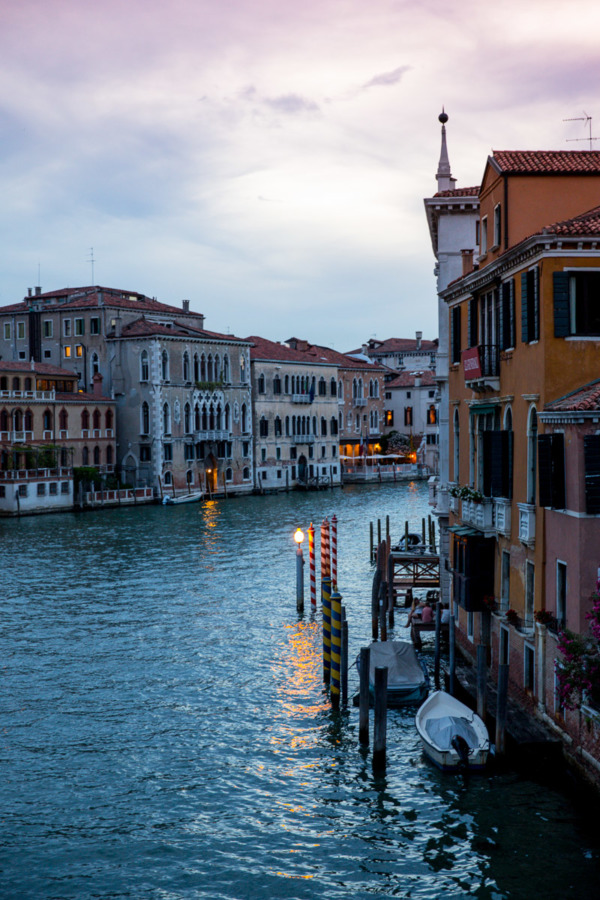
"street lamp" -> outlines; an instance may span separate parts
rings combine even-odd
[[[304,534],[300,527],[295,530],[294,539],[297,545],[296,562],[296,577],[297,599],[297,611],[302,614],[304,610],[304,589],[303,568],[304,564],[303,553],[301,545],[304,539]]]

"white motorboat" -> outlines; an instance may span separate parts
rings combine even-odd
[[[162,504],[167,506],[200,501],[204,498],[204,492],[192,492],[194,493],[183,494],[176,496],[166,495],[163,497]]]
[[[372,700],[374,695],[375,667],[387,667],[388,671],[387,690],[387,706],[398,706],[422,703],[428,693],[429,687],[429,680],[427,671],[424,661],[419,658],[411,642],[401,641],[377,641],[370,644],[370,659],[369,688]],[[360,656],[356,662],[360,672]]]
[[[425,701],[416,713],[416,725],[424,751],[428,758],[444,771],[473,770],[481,770],[486,766],[490,745],[488,731],[482,719],[471,709],[451,695],[443,691],[435,691]]]

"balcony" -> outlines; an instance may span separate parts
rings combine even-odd
[[[485,534],[491,534],[494,532],[493,513],[493,501],[489,498],[485,498],[481,501],[467,500],[462,500],[462,520],[463,524],[470,525],[474,527]]]
[[[194,431],[193,436],[195,442],[208,441],[214,441],[231,440],[231,431],[225,430],[211,430]]]
[[[353,406],[356,407],[365,407],[367,404],[367,398],[365,397],[353,397]]]
[[[313,399],[310,394],[292,394],[291,397],[292,403],[301,404],[310,404]]]
[[[296,435],[292,437],[292,441],[293,441],[297,444],[314,444],[317,437],[313,434],[308,434],[306,435]]]
[[[534,505],[528,504],[518,503],[519,515],[519,540],[532,548],[535,544],[535,533],[536,509]]]
[[[462,352],[462,360],[465,384],[476,392],[498,391],[500,386],[500,353],[498,345],[481,344],[470,348]]]
[[[511,500],[503,498],[494,498],[494,523],[497,533],[506,537],[510,537],[511,531]]]

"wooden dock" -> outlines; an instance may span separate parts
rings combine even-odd
[[[439,589],[440,583],[440,560],[439,555],[425,550],[420,552],[405,552],[391,551],[390,555],[391,565],[393,565],[393,584],[397,593],[406,593],[407,589]]]

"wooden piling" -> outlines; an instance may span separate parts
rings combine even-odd
[[[439,600],[436,605],[435,616],[435,640],[434,663],[434,683],[437,690],[440,690],[440,669],[441,647],[441,603]]]
[[[387,719],[387,689],[388,671],[387,667],[376,667],[374,674],[374,723],[373,746],[373,769],[385,769],[386,759]]]
[[[378,637],[379,617],[379,596],[381,581],[381,572],[379,566],[377,566],[374,575],[372,589],[371,607],[372,627],[372,639],[376,641]]]
[[[404,552],[409,552],[409,524],[407,519],[405,522],[405,535]]]
[[[427,544],[426,537],[426,530],[425,519],[423,516],[422,521],[422,544],[424,548],[425,548]]]
[[[390,552],[387,558],[387,598],[388,620],[390,629],[394,627],[395,622],[394,611],[394,588],[393,584],[394,578],[394,561]]]
[[[378,602],[379,625],[380,637],[382,641],[387,641],[388,637],[387,632],[387,617],[386,613],[387,597],[387,586],[386,582],[381,580]]]
[[[453,696],[455,695],[456,673],[456,657],[455,634],[455,618],[452,612],[449,621],[449,693]]]
[[[505,736],[507,705],[509,664],[499,664],[498,669],[497,698],[496,725],[495,742],[496,756],[503,756],[505,752]]]
[[[329,578],[322,579],[322,619],[323,641],[323,679],[325,684],[329,684],[331,676],[331,604],[330,600],[331,590],[331,583]]]
[[[390,518],[389,514],[387,515],[386,516],[386,538],[387,540],[390,536]]]
[[[331,606],[331,667],[330,688],[332,709],[337,710],[340,705],[341,685],[341,654],[342,632],[342,608],[341,604],[342,598],[338,591],[334,590],[331,594],[330,600]]]
[[[370,647],[363,647],[360,651],[359,675],[360,679],[359,688],[359,743],[367,747],[369,743],[369,681],[370,651]]]
[[[372,520],[369,524],[370,540],[370,561],[372,564],[375,560],[374,555],[374,526]]]
[[[482,720],[485,721],[486,711],[486,687],[487,665],[487,647],[483,644],[477,644],[477,713]]]
[[[382,538],[381,521],[379,518],[377,521],[377,546],[379,547],[381,543]]]
[[[341,685],[342,705],[346,708],[348,701],[348,643],[349,639],[348,626],[345,607],[342,607],[342,634],[341,657]]]

